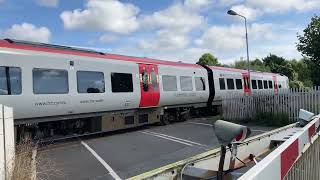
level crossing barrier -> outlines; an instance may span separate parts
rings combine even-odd
[[[298,132],[293,134],[291,137],[278,147],[242,176],[238,180],[283,180],[281,179],[290,180],[320,180],[320,142],[319,133],[320,115],[316,115],[314,119],[303,128],[298,130]]]

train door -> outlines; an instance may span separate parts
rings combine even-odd
[[[277,93],[278,93],[278,87],[277,78],[274,74],[273,79],[274,83],[273,87],[274,85],[274,92]]]
[[[147,64],[139,64],[139,72],[140,82],[141,96],[140,103],[139,107],[153,107],[158,105],[160,98],[159,78],[158,77],[158,69],[157,65]]]
[[[248,73],[242,73],[244,85],[244,94],[246,95],[250,95],[251,91],[249,79],[249,77]]]

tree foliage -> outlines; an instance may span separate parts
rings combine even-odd
[[[206,53],[202,55],[197,63],[197,64],[202,65],[216,66],[220,66],[220,65],[217,58],[213,56],[213,55],[209,53]]]
[[[291,64],[282,57],[276,56],[278,55],[271,54],[270,55],[264,58],[263,59],[264,64],[270,68],[271,72],[276,73],[282,74],[287,76],[290,80],[294,80],[296,79],[296,75],[294,70]]]
[[[255,59],[254,61],[250,61],[250,69],[255,71],[270,72],[270,68],[266,66],[265,65],[260,59]],[[242,60],[238,60],[240,61],[236,61],[232,67],[239,69],[243,69],[247,70],[248,67],[247,62],[248,61]]]
[[[318,66],[320,67],[320,16],[313,16],[310,23],[303,32],[303,35],[298,35],[299,44],[298,42],[297,47],[297,48],[303,55],[307,57],[312,61]]]
[[[307,65],[308,69],[304,75],[309,77],[306,83],[310,82],[314,85],[320,86],[320,75],[319,77],[320,71],[320,16],[314,16],[311,20],[310,24],[304,29],[303,34],[304,35],[298,35],[298,39],[299,41],[297,45],[297,49],[302,53],[302,55],[306,57],[303,61]]]

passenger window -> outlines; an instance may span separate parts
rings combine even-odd
[[[151,75],[151,79],[153,88],[156,92],[158,89],[158,79],[156,74],[154,70],[152,70]]]
[[[226,89],[225,85],[225,81],[224,78],[219,78],[220,91],[221,90],[225,90]]]
[[[103,72],[84,71],[78,71],[77,74],[77,85],[78,93],[104,93],[105,91],[105,85],[104,76]]]
[[[143,88],[144,91],[148,91],[149,87],[148,82],[149,78],[148,77],[148,73],[145,71],[144,70],[141,74],[142,78],[142,82]]]
[[[242,83],[241,79],[236,79],[236,87],[239,91],[239,89],[243,89],[242,84]]]
[[[117,92],[115,93],[122,92],[133,92],[133,85],[132,74],[126,73],[111,73],[111,80],[112,92]]]
[[[268,89],[268,81],[266,80],[263,81],[264,85],[264,89]]]
[[[273,84],[272,81],[269,81],[269,89],[272,89],[273,88]]]
[[[68,71],[64,70],[52,69],[46,69],[34,68],[33,71],[33,92],[36,94],[66,94],[69,92],[68,81]]]
[[[196,91],[205,91],[206,90],[205,81],[203,77],[195,77],[195,81]]]
[[[4,66],[0,67],[0,95],[17,95],[22,93],[21,80],[21,69],[16,67],[2,67]]]
[[[258,80],[258,87],[259,89],[263,89],[262,80]]]
[[[252,87],[253,89],[257,89],[257,81],[256,80],[252,80]]]
[[[235,89],[234,84],[234,80],[232,79],[227,79],[227,86],[229,90],[231,90]]]
[[[176,76],[164,75],[162,77],[163,90],[166,91],[177,91],[177,80]]]
[[[180,79],[180,86],[182,91],[193,91],[192,77],[186,76],[181,76]]]

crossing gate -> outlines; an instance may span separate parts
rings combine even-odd
[[[316,180],[320,179],[320,146],[319,129],[320,115],[314,117],[314,120],[309,123],[292,136],[291,138],[287,140],[261,161],[242,176],[241,176],[240,180],[266,180],[271,179],[275,180],[279,179],[292,180]]]
[[[13,170],[14,162],[15,149],[14,134],[13,109],[0,104],[0,180],[4,180],[9,179],[9,175],[12,170]]]

